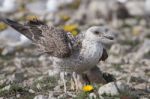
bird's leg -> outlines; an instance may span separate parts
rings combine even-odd
[[[66,83],[65,76],[65,72],[61,72],[60,75],[60,77],[63,82],[64,88],[64,92],[66,93],[67,92]]]
[[[72,89],[77,89],[75,88],[76,86],[76,75],[74,71],[72,74],[73,79],[73,83],[71,84],[74,84],[70,86],[75,87]]]
[[[71,76],[71,90],[75,90],[75,83],[73,78]]]
[[[88,74],[83,73],[82,76],[82,80],[83,80],[85,84],[90,84],[91,83],[87,75]]]
[[[74,72],[73,73],[73,78],[75,85],[75,87],[76,91],[80,89],[81,89],[82,85],[82,83],[80,81],[80,76]]]
[[[76,87],[77,85],[77,90],[82,89],[82,85],[83,87],[81,80],[80,75],[77,74],[77,83]]]

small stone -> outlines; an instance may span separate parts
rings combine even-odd
[[[123,58],[119,56],[116,56],[110,55],[107,60],[108,63],[115,64],[121,64],[123,60]]]
[[[22,95],[18,94],[16,96],[17,98],[21,98],[19,97]]]
[[[35,86],[39,89],[41,89],[41,85],[39,83]]]
[[[29,89],[30,94],[31,93],[35,93],[36,92],[32,89]]]
[[[89,94],[89,99],[97,99],[97,98],[96,94],[92,93]]]
[[[120,81],[116,81],[118,82],[112,82],[105,85],[99,88],[98,92],[100,96],[105,94],[108,95],[114,96],[118,95],[122,92],[123,92],[127,91],[128,93],[129,89],[128,85],[127,85],[124,83]]]
[[[0,90],[1,91],[5,91],[5,90],[9,91],[11,86],[12,85],[7,85],[9,86],[6,86]]]
[[[52,91],[50,92],[49,93],[48,99],[57,99],[53,96],[53,92]]]
[[[148,54],[150,51],[150,39],[145,39],[143,44],[142,44],[140,48],[137,52],[134,58],[136,59],[134,60],[138,60],[144,57],[144,55]]]
[[[48,99],[48,97],[43,95],[38,95],[33,98],[35,99]]]

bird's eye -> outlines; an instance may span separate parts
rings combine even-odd
[[[99,31],[94,31],[94,34],[99,34]]]

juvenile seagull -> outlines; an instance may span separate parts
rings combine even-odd
[[[31,40],[33,41],[33,42],[39,49],[42,53],[47,53],[51,56],[53,57],[53,67],[59,71],[70,72],[76,72],[77,74],[81,74],[92,68],[93,68],[98,64],[102,57],[104,48],[102,44],[104,42],[109,41],[114,39],[114,38],[111,31],[106,27],[102,26],[95,26],[91,27],[85,32],[84,37],[80,44],[78,42],[72,35],[64,31],[63,29],[57,28],[53,26],[48,26],[42,22],[37,20],[32,20],[28,22],[26,23],[28,24],[23,25],[11,20],[7,19],[1,19],[3,22],[9,25],[13,28],[21,33]]]

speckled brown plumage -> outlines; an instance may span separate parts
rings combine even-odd
[[[14,21],[7,19],[3,19],[2,21],[21,33],[31,40],[32,40],[34,44],[38,47],[41,53],[47,53],[52,56],[59,57],[59,58],[66,57],[70,56],[71,52],[71,47],[70,49],[69,42],[70,44],[69,38],[63,29],[52,27],[54,26],[48,26],[42,22],[38,20],[35,20],[35,19],[28,22],[24,25],[18,23]]]

